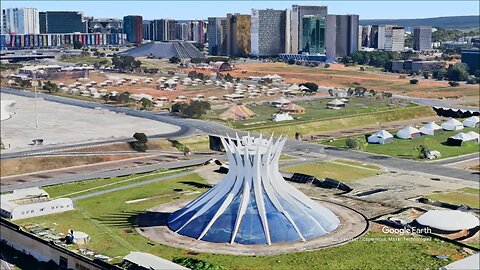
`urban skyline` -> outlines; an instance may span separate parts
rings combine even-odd
[[[361,19],[403,19],[454,16],[460,16],[475,15],[474,10],[479,10],[479,3],[475,1],[459,1],[453,2],[441,1],[431,5],[433,1],[414,1],[416,9],[412,9],[410,4],[405,4],[413,1],[392,1],[388,2],[372,1],[367,1],[360,4],[354,4],[350,1],[252,1],[225,1],[219,6],[217,1],[137,1],[133,7],[126,1],[117,2],[112,6],[110,1],[96,1],[94,5],[86,5],[81,1],[73,1],[69,2],[63,1],[2,1],[2,8],[21,7],[33,7],[43,11],[47,10],[51,11],[60,10],[83,11],[85,16],[91,16],[101,18],[111,17],[120,18],[127,14],[141,15],[146,20],[161,18],[180,19],[207,19],[207,17],[223,16],[227,13],[250,13],[251,9],[285,9],[294,4],[301,5],[327,5],[331,14],[359,14]],[[161,4],[162,10],[152,9],[152,4]],[[191,8],[192,4],[199,4],[195,9]]]

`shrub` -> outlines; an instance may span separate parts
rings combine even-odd
[[[353,138],[349,138],[346,140],[346,144],[347,148],[356,150],[360,150],[363,149],[363,144],[359,139]]]
[[[290,59],[286,62],[291,65],[295,64],[295,60],[294,59]]]
[[[193,270],[224,270],[226,269],[222,266],[214,264],[201,260],[195,258],[187,257],[175,257],[177,258],[173,258],[172,262],[183,266]]]
[[[431,76],[430,72],[423,72],[423,76],[426,80],[427,79]]]
[[[456,87],[460,85],[460,83],[453,81],[449,81],[448,84],[453,87]]]
[[[330,67],[330,63],[329,65],[328,63],[324,65],[324,68],[329,68]]]
[[[467,84],[475,84],[477,83],[477,79],[476,79],[471,76],[469,76],[466,81]]]
[[[410,82],[410,84],[417,84],[418,82],[418,80],[416,79],[411,79]]]

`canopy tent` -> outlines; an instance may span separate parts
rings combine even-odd
[[[429,135],[433,135],[437,132],[442,130],[442,128],[434,122],[430,122],[419,129],[419,130],[422,134]]]
[[[287,99],[283,97],[280,98],[274,101],[272,101],[272,105],[278,105],[282,106],[288,104],[289,104],[292,102]]]
[[[478,116],[472,116],[468,118],[463,121],[463,126],[466,127],[475,127],[479,125],[480,120]]]
[[[447,145],[454,146],[461,146],[464,142],[473,141],[476,139],[470,136],[472,135],[470,135],[466,133],[461,132],[457,134],[448,138],[447,141]]]
[[[477,217],[470,213],[457,210],[430,210],[416,219],[419,224],[435,229],[446,231],[453,231],[466,230],[474,228],[480,225]]]
[[[335,99],[327,103],[327,108],[334,109],[338,109],[342,107],[345,107],[345,103],[339,100],[339,99]]]
[[[302,107],[293,103],[288,103],[290,104],[285,105],[280,109],[283,111],[288,112],[292,114],[303,114],[305,113],[305,109]]]
[[[288,121],[293,120],[293,117],[289,115],[289,113],[287,112],[285,113],[279,113],[274,115],[273,120],[275,122]]]
[[[219,119],[226,121],[231,120],[242,120],[247,119],[255,115],[254,112],[247,108],[245,105],[241,104],[242,105],[234,105],[221,114],[219,115]]]
[[[459,121],[453,118],[450,118],[449,120],[441,125],[442,129],[449,131],[452,131],[459,130],[463,129],[463,124]]]
[[[371,135],[367,138],[367,142],[370,143],[380,144],[384,144],[393,140],[393,135],[389,133],[390,132],[384,130],[380,130]]]
[[[397,137],[403,139],[410,139],[421,136],[421,132],[418,129],[411,126],[408,126],[398,131],[396,134]]]

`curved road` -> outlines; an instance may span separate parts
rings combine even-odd
[[[447,167],[441,164],[422,162],[392,157],[324,146],[317,144],[289,140],[285,145],[284,152],[296,155],[301,155],[306,152],[325,154],[337,158],[344,158],[381,165],[394,170],[413,171],[436,176],[454,178],[472,181],[479,182],[479,177],[478,173],[460,169]],[[128,108],[117,107],[110,105],[62,97],[39,93],[37,97],[50,101],[80,107],[93,109],[99,107],[116,112],[124,113],[128,115],[167,123],[179,126],[180,130],[173,133],[157,136],[167,138],[187,136],[192,134],[199,133],[209,134],[223,136],[227,134],[234,137],[237,132],[240,136],[247,133],[235,130],[215,122],[181,118],[169,115],[166,113],[157,113],[146,111],[141,111]],[[68,149],[72,148],[65,146],[63,147],[45,147],[40,150],[34,151],[28,151],[6,154],[2,154],[1,158],[10,158],[29,155],[34,155]],[[10,88],[1,88],[1,92],[29,97],[34,97],[34,93]],[[117,141],[102,142],[104,143],[112,143]],[[82,146],[92,146],[87,143]],[[434,102],[438,104],[440,100]]]

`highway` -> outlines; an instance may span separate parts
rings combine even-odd
[[[300,156],[307,152],[322,154],[336,158],[343,158],[372,163],[384,166],[392,170],[398,170],[413,171],[439,177],[447,177],[479,182],[479,175],[466,170],[447,167],[442,163],[434,163],[422,162],[368,153],[348,150],[325,146],[318,144],[289,140],[285,146],[284,152]],[[109,105],[56,96],[41,93],[37,96],[46,100],[74,106],[93,109],[97,107],[134,116],[167,123],[179,126],[180,130],[176,132],[168,134],[160,135],[157,137],[171,138],[188,136],[196,134],[208,134],[224,136],[227,134],[234,137],[237,132],[242,135],[247,133],[235,130],[215,122],[191,119],[187,119],[171,116],[166,113],[158,113],[146,111],[141,111],[128,108],[117,107]],[[0,158],[12,158],[22,156],[35,155],[65,150],[76,149],[76,147],[83,147],[95,145],[87,143],[82,145],[49,147],[47,146],[35,151],[26,151],[14,153],[2,154]],[[10,88],[1,88],[2,92],[15,95],[19,95],[29,97],[34,97],[34,93]],[[441,100],[431,100],[431,106],[446,106]],[[101,142],[104,143],[113,143],[118,141]]]

